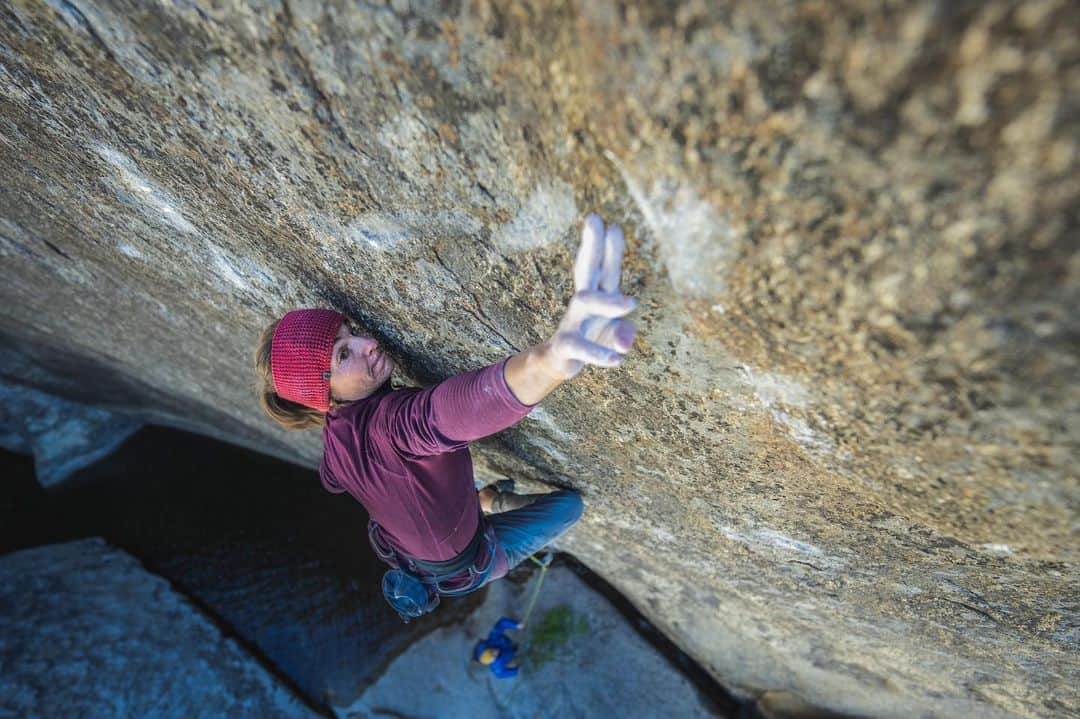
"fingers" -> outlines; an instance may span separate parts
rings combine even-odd
[[[625,239],[622,230],[616,224],[606,227],[598,215],[591,213],[583,220],[582,239],[574,265],[575,292],[555,337],[558,353],[563,359],[606,367],[615,367],[621,363],[623,355],[632,347],[637,331],[634,324],[622,318],[636,308],[637,303],[634,298],[622,295],[620,291],[621,268],[625,247]]]
[[[627,354],[633,345],[637,333],[637,329],[633,322],[625,319],[615,319],[593,318],[582,324],[583,330],[580,334],[587,339],[616,352],[623,354]]]
[[[606,367],[615,367],[620,365],[623,358],[621,354],[599,344],[589,341],[575,332],[556,335],[557,351],[560,357],[579,361],[586,363]]]
[[[592,316],[607,317],[621,317],[633,311],[637,305],[637,299],[616,293],[607,293],[596,290],[576,292],[572,297],[563,321],[564,327],[576,327],[587,318]]]
[[[612,224],[606,230],[602,220],[596,213],[590,213],[584,220],[582,232],[582,241],[575,262],[574,273],[575,291],[598,289],[609,293],[618,291],[620,283],[621,265],[625,249],[625,239],[620,226]]]
[[[599,291],[578,292],[572,300],[576,299],[588,312],[588,314],[609,317],[618,317],[629,313],[637,307],[637,299],[616,292],[612,293]]]
[[[605,234],[603,265],[600,272],[599,289],[606,292],[617,292],[619,288],[621,271],[621,265],[625,247],[625,242],[622,230],[618,225],[609,225]]]
[[[601,266],[604,256],[604,223],[598,215],[591,213],[585,219],[582,232],[582,239],[574,265],[574,282],[576,291],[597,289],[599,283]]]
[[[637,334],[637,327],[631,321],[619,319],[609,321],[596,339],[597,343],[610,348],[622,354],[626,354],[631,349]]]

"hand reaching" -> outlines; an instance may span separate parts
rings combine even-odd
[[[585,218],[580,245],[574,267],[575,292],[555,334],[548,340],[550,370],[560,378],[569,379],[577,375],[586,363],[610,368],[618,366],[631,347],[636,335],[636,328],[632,322],[621,318],[633,311],[637,303],[634,298],[623,295],[619,290],[622,260],[625,244],[622,230],[616,225],[605,226],[599,215],[591,214]]]

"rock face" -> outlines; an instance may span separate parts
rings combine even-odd
[[[313,717],[318,716],[195,609],[163,580],[146,572],[133,558],[96,538],[14,552],[0,559],[0,709],[7,716],[69,716],[92,717],[139,716],[238,716]]]
[[[613,583],[722,681],[748,692],[779,690],[836,710],[885,716],[939,715],[1036,716],[1077,710],[1076,523],[1080,388],[1077,381],[1080,285],[1077,164],[1080,8],[1066,1],[957,3],[672,3],[426,2],[147,5],[57,0],[7,3],[0,9],[0,307],[2,374],[66,396],[212,434],[313,465],[320,455],[319,434],[287,435],[257,413],[249,359],[259,330],[292,306],[334,305],[368,324],[417,382],[432,382],[545,340],[569,298],[577,219],[590,209],[624,225],[629,236],[623,288],[641,300],[637,350],[618,371],[588,371],[550,397],[527,420],[476,450],[491,471],[579,488],[587,496],[587,517],[564,546]]]
[[[71,474],[111,453],[140,427],[140,423],[118,414],[63,399],[22,384],[15,384],[0,380],[0,446],[10,451],[34,455],[36,477],[41,486],[52,487],[64,482]]]

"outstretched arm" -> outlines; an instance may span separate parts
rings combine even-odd
[[[574,267],[575,292],[555,334],[548,340],[513,356],[506,362],[504,374],[507,385],[519,401],[529,406],[538,403],[559,385],[577,375],[586,363],[605,367],[617,367],[632,345],[637,331],[632,322],[621,318],[636,308],[636,300],[620,293],[621,264],[625,245],[622,231],[616,224],[606,227],[598,215],[590,214],[585,220],[579,249]]]
[[[511,356],[504,367],[504,376],[507,384],[516,398],[524,404],[535,405],[566,380],[551,371],[551,363],[549,357],[550,345],[545,342]]]
[[[637,335],[633,323],[621,318],[633,310],[637,302],[619,291],[624,242],[621,230],[613,224],[606,229],[600,217],[592,213],[585,219],[581,243],[574,266],[575,292],[555,333],[549,340],[490,366],[455,376],[427,390],[391,392],[371,418],[378,430],[389,438],[398,452],[407,456],[426,456],[454,450],[513,425],[561,383],[576,376],[587,363],[607,367],[618,366]]]

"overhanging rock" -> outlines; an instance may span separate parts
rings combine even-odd
[[[618,371],[587,371],[482,452],[491,469],[576,487],[586,495],[588,514],[566,547],[612,582],[721,680],[750,691],[785,690],[816,704],[859,714],[1035,716],[1077,708],[1076,549],[1080,263],[1076,250],[1078,6],[1061,2],[912,3],[884,10],[871,3],[452,3],[439,12],[423,2],[127,5],[75,1],[6,3],[0,11],[0,256],[0,333],[43,377],[37,385],[88,401],[117,403],[312,465],[320,454],[318,434],[286,435],[258,416],[249,355],[260,328],[291,307],[329,303],[365,321],[417,381],[429,382],[491,362],[545,338],[569,298],[577,218],[594,209],[628,230],[623,289],[641,299],[637,352]]]

